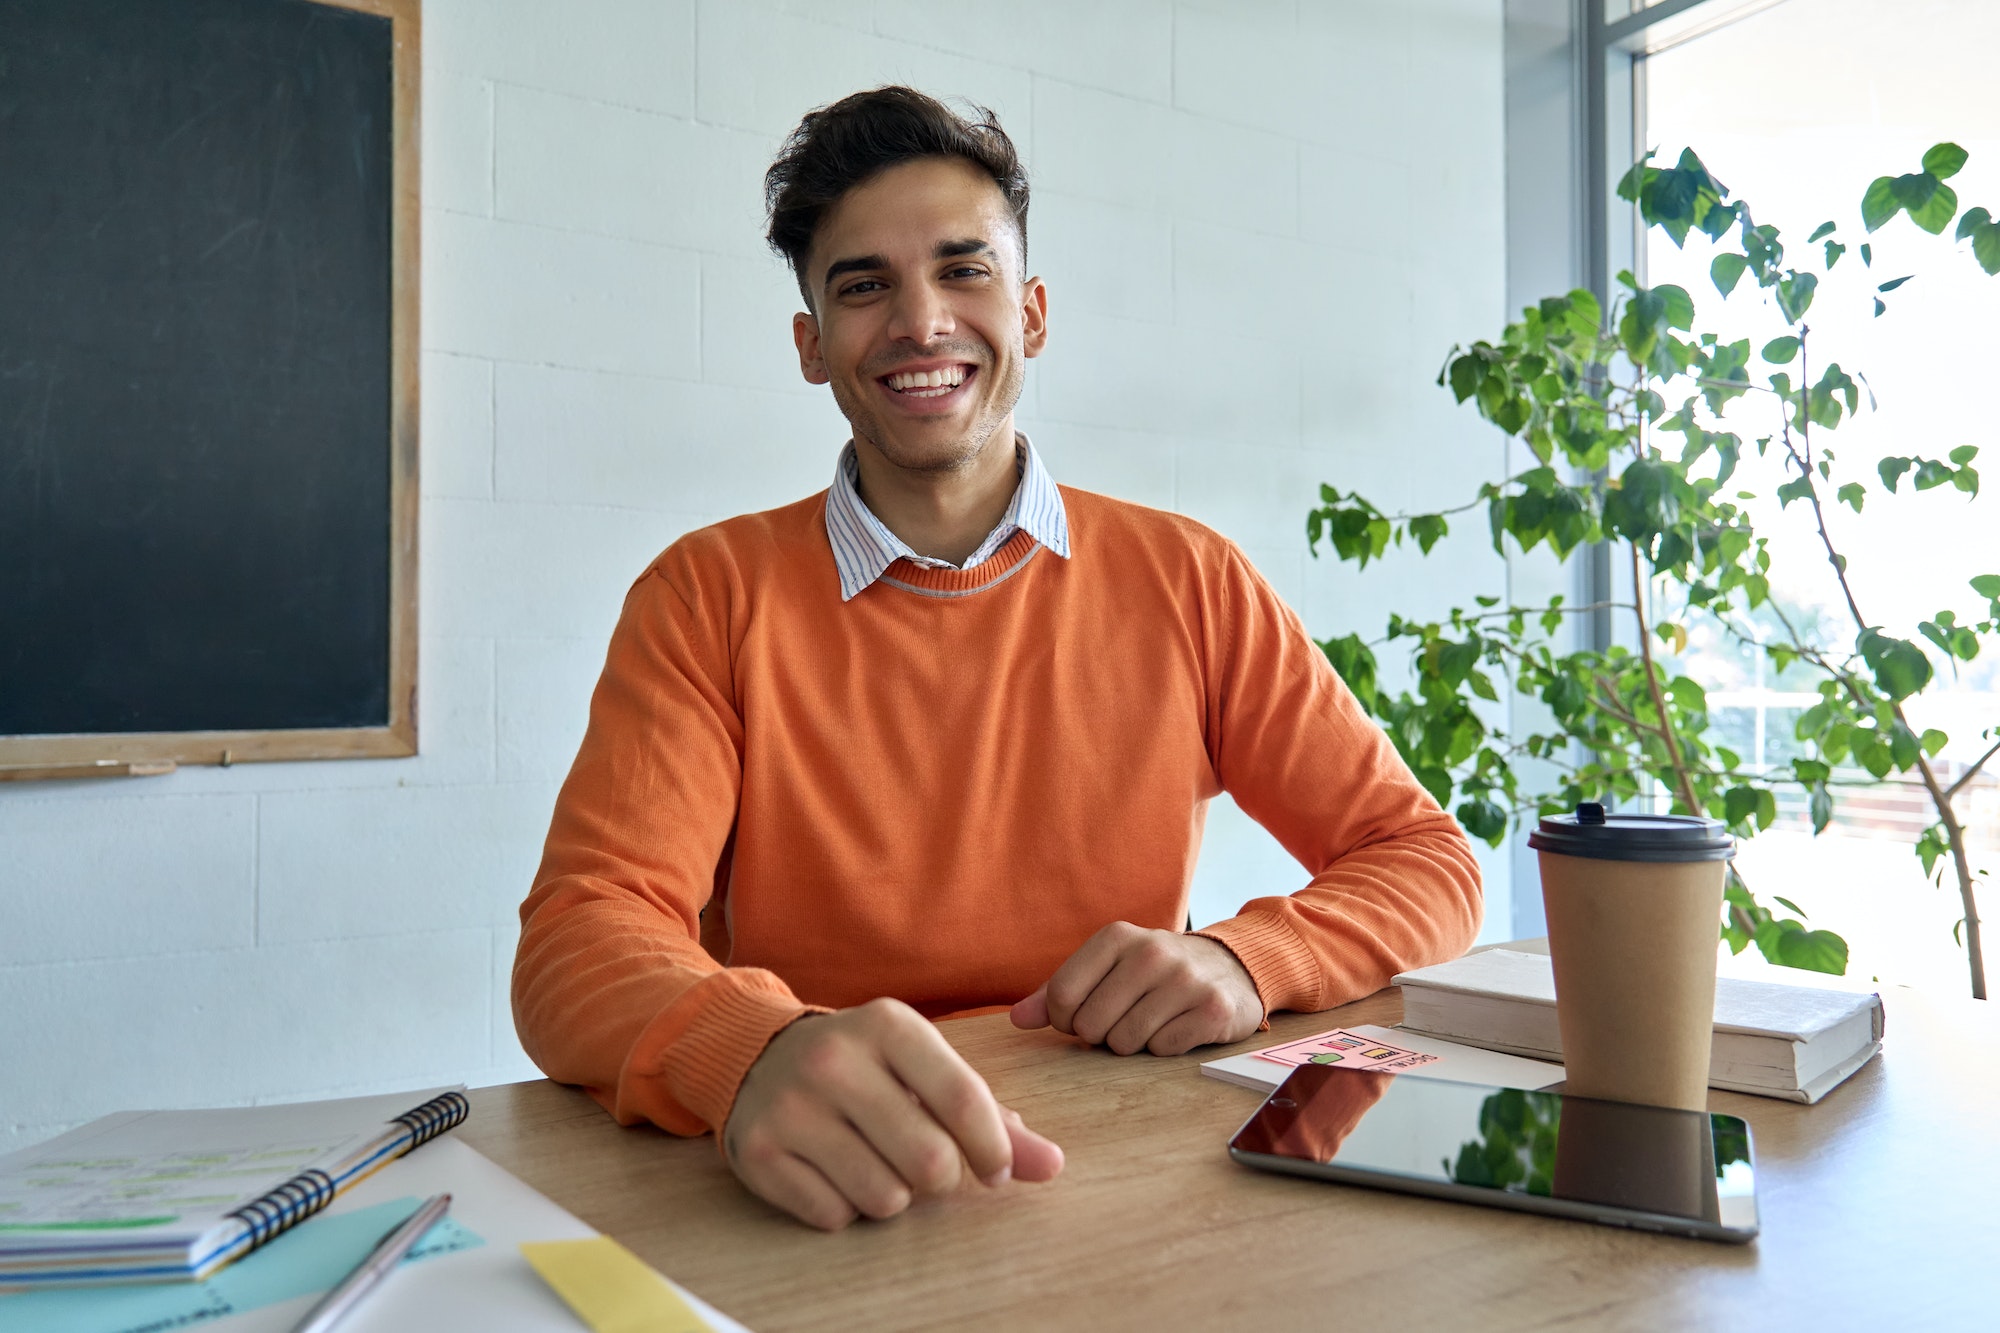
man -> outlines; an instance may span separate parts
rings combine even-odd
[[[830,389],[853,431],[827,493],[686,535],[631,588],[524,914],[513,996],[523,1044],[551,1077],[584,1085],[623,1122],[718,1134],[728,1164],[752,1191],[811,1224],[832,1229],[956,1187],[965,1168],[988,1185],[1054,1176],[1062,1153],[1001,1105],[928,1020],[1007,1005],[1022,1028],[1049,1026],[1121,1053],[1171,1054],[1251,1035],[1273,1009],[1323,1009],[1380,988],[1396,970],[1456,956],[1473,938],[1480,911],[1477,870],[1463,834],[1415,782],[1277,597],[1234,546],[1193,521],[1055,485],[1012,419],[1026,366],[1047,341],[1047,288],[1025,271],[1028,184],[1010,141],[988,112],[969,122],[919,92],[883,87],[808,114],[767,174],[771,242],[794,267],[807,308],[792,321],[803,376]],[[1309,884],[1198,933],[1182,932],[1206,801],[1226,789],[1313,873]]]

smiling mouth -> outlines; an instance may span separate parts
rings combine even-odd
[[[880,377],[880,382],[891,391],[906,397],[920,399],[941,398],[953,392],[975,373],[975,367],[965,364],[958,364],[927,371],[906,371]]]

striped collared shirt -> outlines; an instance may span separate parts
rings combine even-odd
[[[826,503],[825,524],[839,574],[843,602],[850,600],[875,582],[899,557],[930,568],[970,569],[988,560],[1020,530],[1057,555],[1067,559],[1070,553],[1065,508],[1059,490],[1026,436],[1017,433],[1018,486],[998,525],[962,565],[918,554],[888,529],[868,508],[858,493],[858,464],[852,442],[843,447]]]

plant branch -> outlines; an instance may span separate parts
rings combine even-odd
[[[2000,752],[2000,741],[1996,741],[1979,759],[1972,764],[1962,776],[1945,789],[1944,793],[1947,799],[1951,799],[1978,775],[1988,761]]]
[[[1972,871],[1966,851],[1964,832],[1952,804],[1952,795],[1939,782],[1927,756],[1919,748],[1914,765],[1945,830],[1959,884],[1973,997],[1986,999],[1982,941]],[[1845,571],[1846,563],[1833,545],[1815,485],[1806,490],[1818,533],[1858,631],[1867,631],[1871,626],[1860,609]],[[1788,425],[1784,433],[1784,443],[1789,457],[1810,479],[1810,423],[1811,393],[1806,344],[1807,326],[1800,326],[1801,375],[1805,406],[1800,422],[1804,454],[1792,444]],[[1899,724],[1913,733],[1901,702],[1892,700],[1892,711]],[[1861,702],[1853,682],[1840,672],[1850,691]]]
[[[1673,771],[1678,795],[1689,814],[1700,815],[1705,811],[1696,796],[1678,741],[1673,732],[1659,679],[1658,670],[1650,645],[1650,634],[1643,608],[1645,583],[1642,576],[1638,544],[1628,543],[1634,585],[1635,607],[1643,669],[1659,722],[1659,733],[1665,744]]]

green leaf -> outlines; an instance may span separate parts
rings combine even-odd
[[[1758,804],[1759,789],[1748,786],[1737,786],[1728,789],[1724,795],[1724,821],[1731,826],[1745,825],[1754,818]]]
[[[1319,646],[1343,682],[1368,712],[1378,712],[1377,666],[1376,657],[1357,633],[1347,636],[1320,641]]]
[[[1988,275],[2000,275],[2000,222],[1989,222],[1974,230],[1972,246],[1974,257]]]
[[[1921,207],[1908,207],[1910,218],[1921,228],[1934,235],[1941,234],[1950,223],[1957,210],[1958,198],[1954,189],[1939,182]]]
[[[1449,382],[1457,402],[1462,403],[1478,390],[1487,373],[1487,368],[1484,362],[1472,354],[1466,354],[1453,361],[1449,368]]]
[[[1733,252],[1723,252],[1716,255],[1710,266],[1711,279],[1718,292],[1725,297],[1729,296],[1745,272],[1748,262],[1744,255]]]
[[[1905,772],[1914,767],[1918,760],[1921,747],[1917,736],[1899,722],[1889,732],[1889,742],[1892,758],[1897,770]]]
[[[1941,181],[1927,172],[1903,174],[1890,182],[1891,192],[1897,204],[1914,215],[1918,210],[1927,206],[1942,186]]]
[[[1981,596],[1993,599],[2000,599],[2000,574],[1985,574],[1973,577],[1969,582],[1972,589]]]
[[[1928,756],[1935,758],[1949,741],[1948,735],[1942,731],[1933,728],[1925,730],[1920,739],[1921,747]]]
[[[1914,643],[1884,634],[1878,628],[1870,627],[1857,636],[1856,647],[1873,674],[1877,686],[1893,700],[1899,702],[1923,689],[1933,677],[1933,669],[1928,658]]]
[[[1692,713],[1707,713],[1707,703],[1705,691],[1698,683],[1686,677],[1676,677],[1669,686],[1669,692],[1676,704],[1686,711]]]
[[[1948,455],[1950,462],[1961,467],[1971,461],[1978,454],[1979,450],[1977,446],[1963,445],[1953,448]]]
[[[1770,364],[1788,364],[1796,358],[1801,345],[1798,338],[1788,335],[1773,339],[1762,348],[1761,357]]]
[[[1885,457],[1878,464],[1878,473],[1885,488],[1892,493],[1896,493],[1899,479],[1913,467],[1916,460],[1905,457]]]
[[[1461,803],[1455,812],[1460,823],[1468,835],[1485,841],[1496,848],[1504,838],[1507,826],[1507,816],[1504,809],[1490,800],[1480,797]]]
[[[1780,502],[1781,509],[1787,507],[1792,501],[1808,498],[1814,494],[1814,488],[1810,476],[1802,476],[1775,488],[1775,493]]]
[[[1808,236],[1807,240],[1808,244],[1816,242],[1829,235],[1835,230],[1837,224],[1830,220],[1823,223]]]
[[[1695,311],[1691,295],[1683,288],[1672,283],[1652,289],[1664,302],[1664,317],[1669,328],[1690,332]]]
[[[1846,483],[1838,488],[1837,497],[1839,501],[1847,504],[1857,513],[1862,512],[1865,496],[1865,488],[1859,483]]]
[[[1872,246],[1867,243],[1862,243],[1859,248],[1859,252],[1865,266],[1872,266]]]
[[[1918,458],[1913,483],[1918,492],[1953,483],[1954,478],[1953,470],[1947,465],[1937,460]]]
[[[1840,935],[1830,931],[1796,928],[1791,930],[1781,930],[1768,946],[1761,933],[1757,943],[1768,960],[1781,966],[1836,975],[1844,975],[1848,964],[1849,947]]]
[[[1813,786],[1810,790],[1809,805],[1809,812],[1815,836],[1821,833],[1830,824],[1834,810],[1832,794],[1823,782]]]
[[[1794,271],[1778,282],[1775,293],[1779,307],[1788,323],[1797,323],[1811,306],[1818,281],[1817,276],[1808,272]]]
[[[1453,785],[1450,775],[1444,768],[1433,765],[1420,765],[1413,768],[1413,775],[1432,797],[1442,806],[1449,801]]]
[[[1447,522],[1442,515],[1416,515],[1409,520],[1408,529],[1424,554],[1429,554],[1438,541],[1448,534]]]
[[[1861,204],[1864,226],[1868,232],[1873,233],[1893,218],[1902,208],[1895,195],[1893,178],[1882,176],[1872,182],[1864,194]],[[1869,258],[1865,246],[1863,253],[1865,263]]]
[[[1968,158],[1967,151],[1955,143],[1941,142],[1929,149],[1922,158],[1922,165],[1925,172],[1941,180],[1956,174],[1964,165]]]
[[[1954,234],[1954,240],[1964,240],[1973,235],[1976,230],[1992,221],[1989,211],[1983,207],[1976,207],[1965,211]]]
[[[1900,287],[1909,281],[1913,275],[1906,275],[1881,284],[1876,288],[1880,292],[1885,293],[1893,291]]]
[[[1779,895],[1773,895],[1773,900],[1790,911],[1802,918],[1809,917],[1808,913],[1791,900]]]

